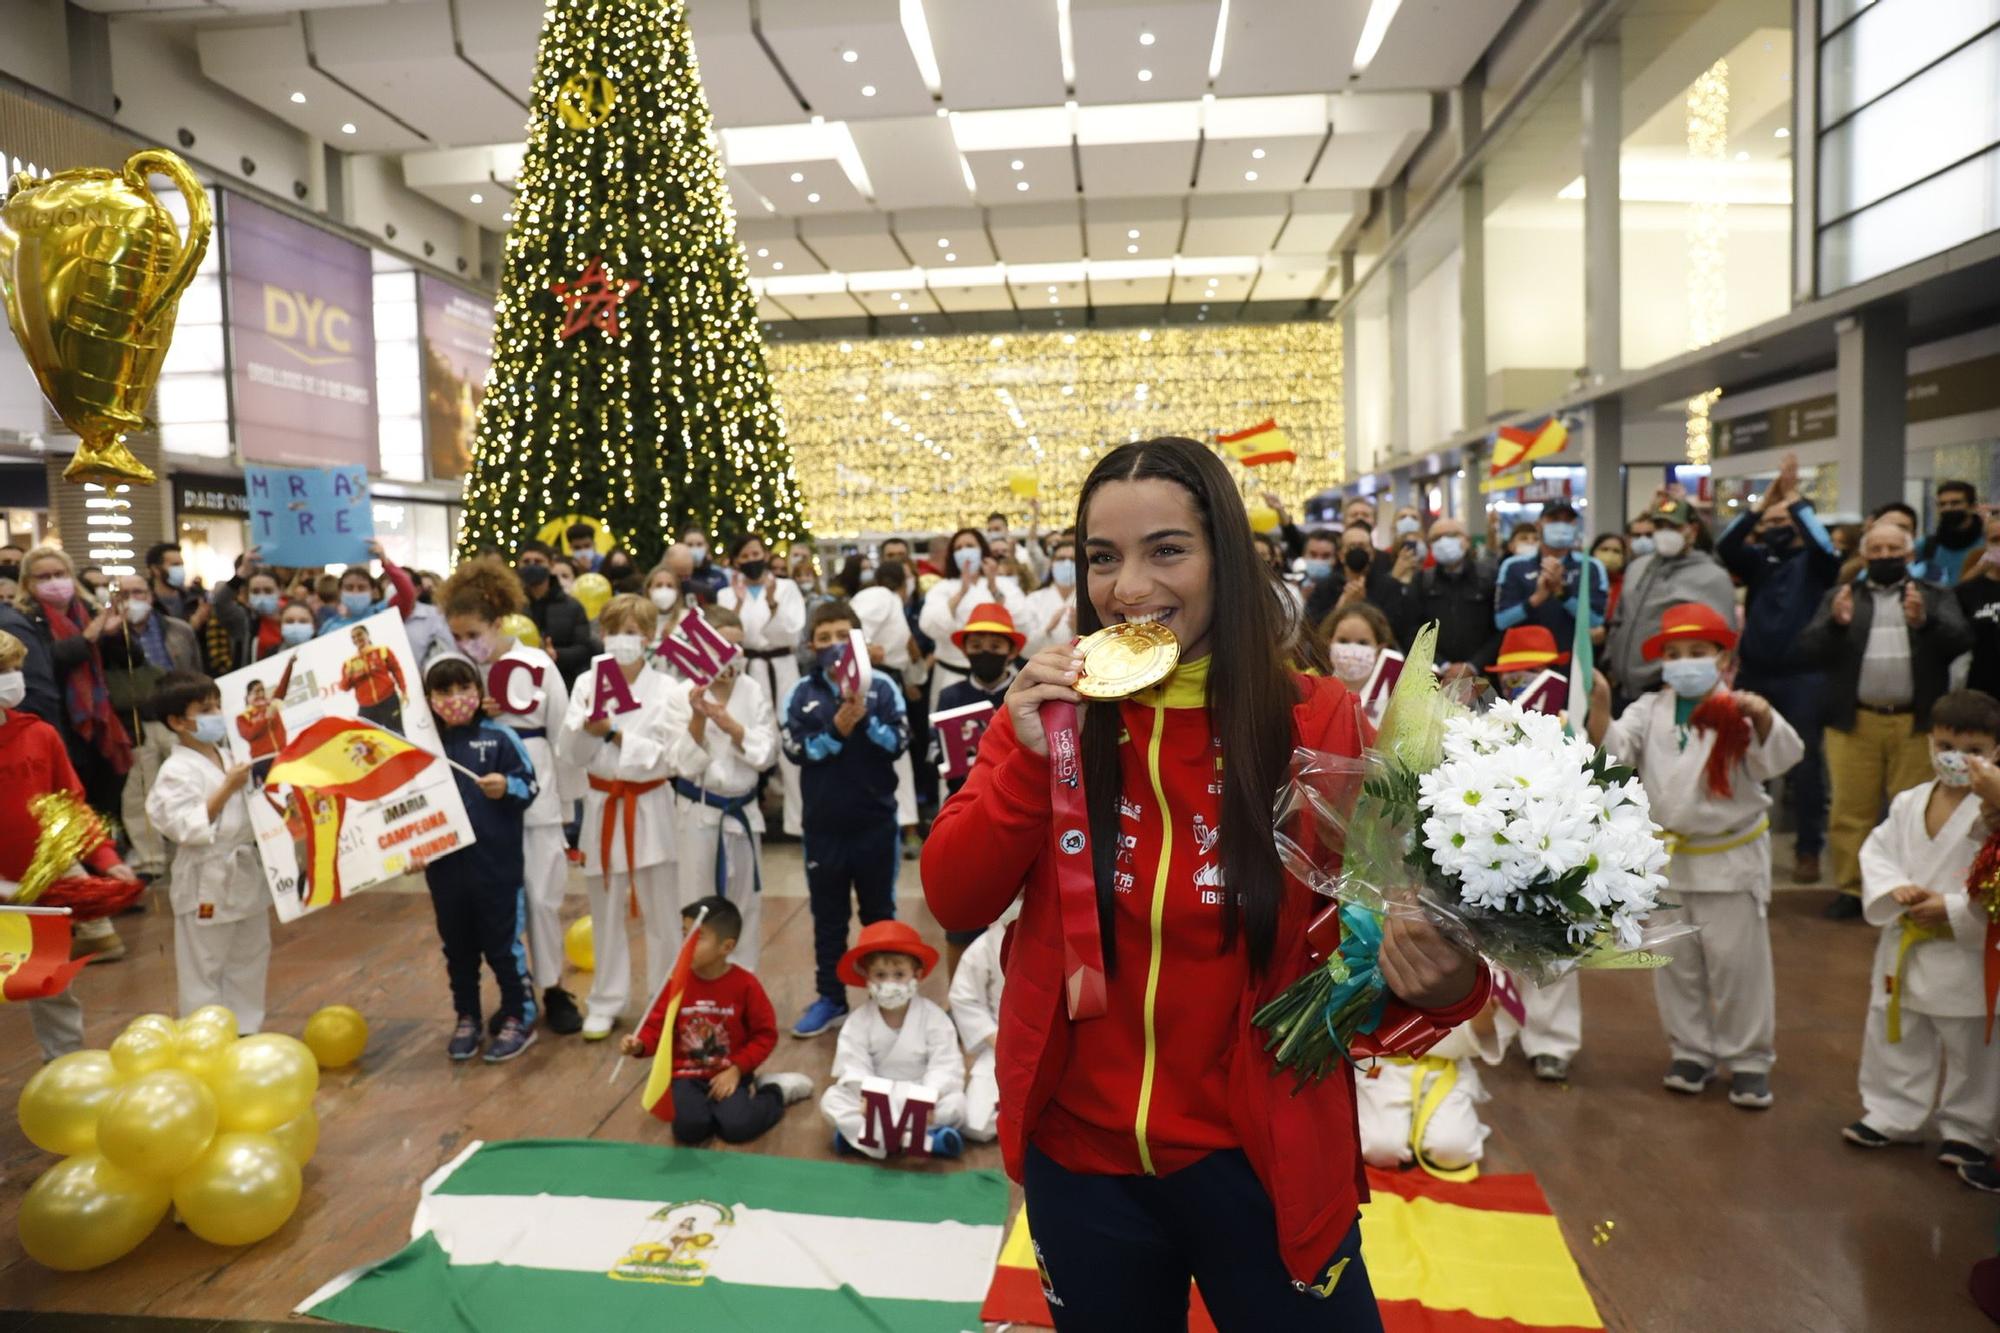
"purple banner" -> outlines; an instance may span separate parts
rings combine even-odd
[[[348,465],[379,471],[372,271],[367,249],[234,194],[223,191],[222,227],[228,298],[234,428],[243,461],[317,467]]]
[[[470,469],[478,413],[491,363],[494,310],[492,302],[439,280],[419,274],[418,283],[425,402],[424,419],[430,474],[434,479],[459,479]]]

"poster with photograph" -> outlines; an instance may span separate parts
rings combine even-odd
[[[491,301],[428,275],[418,275],[420,333],[423,356],[424,422],[431,478],[449,481],[463,477],[470,468],[478,413],[492,359],[494,308]]]
[[[473,833],[422,690],[421,677],[399,615],[391,609],[219,679],[230,760],[253,765],[246,792],[266,879],[281,923],[289,922],[420,867],[425,862],[474,842]]]

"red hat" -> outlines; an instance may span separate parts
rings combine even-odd
[[[1658,660],[1668,642],[1698,640],[1711,642],[1727,652],[1736,646],[1738,636],[1721,615],[1706,604],[1689,602],[1670,607],[1663,615],[1660,632],[1647,639],[1642,646],[1642,655],[1646,661]]]
[[[1014,652],[1018,655],[1025,647],[1028,638],[1017,630],[1011,615],[1003,605],[996,603],[985,603],[975,607],[967,624],[950,636],[953,645],[963,651],[965,637],[974,633],[997,633],[1009,636],[1014,645]]]
[[[1489,670],[1496,673],[1536,670],[1565,662],[1568,655],[1558,652],[1553,634],[1547,628],[1537,625],[1519,625],[1506,631],[1497,659]]]
[[[863,927],[854,946],[843,955],[837,969],[840,979],[848,985],[865,988],[868,980],[861,970],[862,961],[872,954],[891,953],[907,955],[917,960],[919,976],[927,975],[938,963],[938,951],[924,942],[914,927],[903,921],[887,920],[873,923]]]

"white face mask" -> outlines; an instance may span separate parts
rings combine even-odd
[[[1654,537],[1654,552],[1664,558],[1671,559],[1683,553],[1686,548],[1685,534],[1673,528],[1661,528],[1656,530]]]
[[[0,673],[0,708],[17,708],[25,696],[25,677],[24,672],[18,670],[9,672]]]
[[[1719,677],[1719,663],[1715,657],[1672,659],[1661,664],[1663,682],[1681,698],[1698,699],[1705,697],[1717,684]]]
[[[1940,751],[1932,752],[1934,771],[1939,782],[1947,787],[1962,788],[1970,785],[1972,777],[1967,754],[1959,751]]]
[[[1372,645],[1353,643],[1333,643],[1330,649],[1332,666],[1336,677],[1349,684],[1358,684],[1364,681],[1373,670],[1379,651]]]
[[[679,608],[681,599],[679,592],[670,586],[658,585],[649,590],[649,599],[658,610],[671,613]]]
[[[124,609],[124,616],[127,622],[134,627],[142,625],[150,615],[152,608],[151,602],[133,599],[126,602]]]
[[[917,993],[917,983],[914,979],[906,980],[891,980],[871,979],[868,985],[869,994],[878,1007],[889,1010],[898,1010],[907,1006]]]
[[[604,641],[607,652],[621,665],[629,665],[640,661],[644,654],[645,645],[642,636],[628,633],[607,635]]]

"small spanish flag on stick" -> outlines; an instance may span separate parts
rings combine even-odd
[[[95,954],[71,960],[71,916],[67,909],[0,905],[0,1003],[47,999],[61,993]]]
[[[678,1011],[692,976],[692,955],[708,910],[703,908],[696,912],[662,992],[647,1009],[648,1016],[664,1000],[666,1005],[657,1046],[642,1096],[642,1106],[659,1120],[670,1123],[675,1119],[671,1090],[675,1052]]]
[[[437,757],[388,730],[361,720],[328,716],[308,726],[289,741],[266,773],[264,785],[269,788],[289,785],[361,800],[374,800],[389,795],[430,764]]]
[[[1238,464],[1247,467],[1296,462],[1296,452],[1285,432],[1277,426],[1274,419],[1268,419],[1262,423],[1241,432],[1217,435],[1216,440]]]
[[[1496,476],[1513,469],[1559,453],[1566,447],[1568,436],[1567,427],[1559,416],[1551,416],[1539,424],[1528,427],[1503,426],[1495,430],[1490,475]]]

